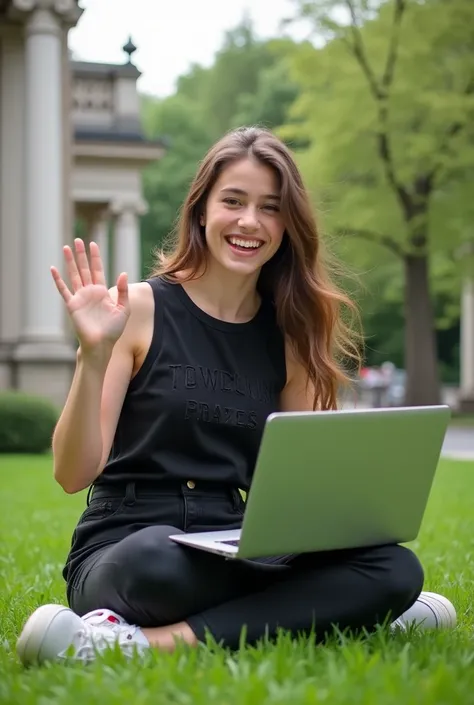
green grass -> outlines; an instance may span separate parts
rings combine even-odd
[[[452,417],[451,425],[454,427],[474,427],[474,414],[467,414],[455,413]]]
[[[192,650],[181,649],[172,655],[149,652],[144,662],[126,662],[120,654],[110,653],[89,667],[56,665],[25,670],[18,663],[14,648],[17,635],[29,613],[44,602],[65,602],[64,586],[60,573],[75,523],[85,501],[85,495],[67,496],[52,482],[50,458],[0,457],[1,481],[0,547],[0,702],[18,705],[82,705],[130,703],[134,705],[154,704],[199,705],[310,705],[315,703],[362,705],[469,705],[474,702],[474,537],[472,515],[474,488],[474,462],[442,462],[419,540],[413,545],[426,569],[426,589],[442,592],[457,605],[459,624],[455,631],[392,636],[383,630],[368,639],[336,639],[324,647],[315,647],[306,639],[292,641],[283,635],[277,644],[244,649],[234,655],[213,645]]]

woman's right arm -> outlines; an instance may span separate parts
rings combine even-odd
[[[108,289],[98,246],[91,242],[89,259],[82,239],[76,239],[74,250],[66,245],[64,249],[65,262],[70,284],[68,288],[55,266],[50,269],[57,288],[65,303],[79,342],[76,368],[70,391],[53,436],[54,477],[67,493],[75,493],[89,486],[102,471],[110,450],[124,399],[134,368],[137,322],[142,324],[143,313],[139,297],[130,296],[134,304],[129,300],[129,289],[126,274],[119,274],[116,288]]]
[[[128,341],[128,336],[124,334],[115,345],[112,351],[95,357],[84,353],[79,348],[75,373],[69,394],[53,436],[54,476],[56,480],[66,492],[73,493],[83,490],[93,482],[103,469],[108,457],[126,392],[132,375],[134,357]]]

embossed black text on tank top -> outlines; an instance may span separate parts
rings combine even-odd
[[[185,419],[212,423],[225,424],[254,430],[257,426],[257,411],[240,409],[236,403],[227,405],[218,403],[210,404],[198,399],[199,391],[215,392],[253,400],[260,403],[267,403],[271,401],[271,394],[267,385],[260,381],[251,380],[244,376],[218,369],[213,369],[203,366],[181,365],[170,365],[169,368],[172,374],[172,386],[174,390],[194,391],[193,397],[189,396],[185,403]]]

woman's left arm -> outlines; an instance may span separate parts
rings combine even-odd
[[[287,376],[286,384],[281,394],[280,403],[281,411],[313,411],[314,390],[314,386],[308,379],[307,371],[301,363],[296,359],[291,345],[287,342],[285,352]]]

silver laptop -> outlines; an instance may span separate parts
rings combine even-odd
[[[451,413],[449,406],[438,406],[316,412],[273,413],[267,419],[241,529],[172,535],[171,539],[181,544],[233,558],[251,558],[409,542],[417,537],[430,493]]]

